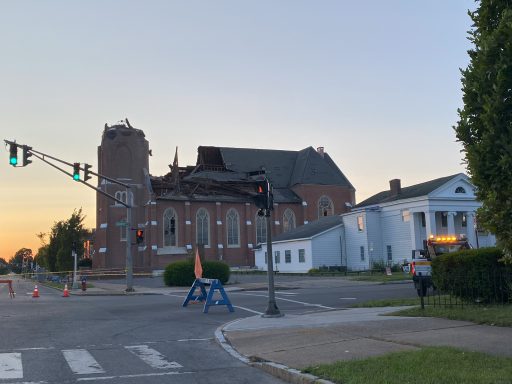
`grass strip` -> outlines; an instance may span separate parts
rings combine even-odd
[[[371,274],[369,273],[367,274],[361,274],[357,276],[348,276],[349,279],[355,281],[363,281],[383,283],[390,283],[400,281],[412,281],[412,277],[408,274],[400,273],[395,273],[391,275],[387,275],[384,273]]]
[[[474,305],[467,305],[463,307],[459,306],[426,306],[424,310],[419,307],[408,308],[388,315],[395,316],[428,317],[436,317],[454,320],[460,320],[473,322],[479,324],[484,324],[498,326],[512,327],[512,305],[498,305],[494,306]]]
[[[484,353],[470,352],[448,347],[429,347],[416,351],[398,352],[363,360],[343,361],[330,364],[309,367],[304,371],[336,383],[351,384],[378,384],[401,383],[428,384],[484,384],[494,383],[499,384],[512,383],[512,358],[490,356]]]
[[[373,307],[408,306],[415,306],[421,304],[419,298],[401,298],[397,299],[390,299],[372,300],[359,303],[356,303],[350,306],[353,308],[369,308]]]

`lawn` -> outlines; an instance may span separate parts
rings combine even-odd
[[[384,283],[390,283],[400,281],[408,281],[412,282],[411,276],[402,272],[396,272],[391,275],[389,275],[380,272],[378,273],[363,272],[356,275],[347,274],[347,276],[350,280],[359,281],[364,281]]]
[[[458,349],[446,347],[429,347],[416,351],[399,352],[362,360],[348,361],[310,367],[304,371],[336,383],[351,384],[387,384],[392,383],[437,384],[466,384],[495,383],[499,384],[512,383],[512,358],[498,357],[491,356],[481,353],[463,351]]]

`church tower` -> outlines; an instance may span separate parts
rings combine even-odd
[[[126,223],[127,215],[127,210],[125,206],[103,194],[97,193],[95,253],[92,264],[94,268],[124,268],[126,263],[127,231],[131,231],[131,242],[135,244],[135,230],[139,228],[143,229],[145,225],[145,206],[149,198],[149,144],[145,137],[144,132],[131,126],[127,119],[110,126],[106,124],[103,132],[101,144],[98,148],[98,173],[105,176],[130,186],[129,189],[100,177],[98,179],[98,188],[116,198],[133,206],[132,211],[132,225]],[[144,249],[132,244],[132,254],[134,270],[144,267]]]

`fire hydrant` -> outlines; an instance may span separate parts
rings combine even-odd
[[[81,282],[81,289],[82,291],[86,291],[87,287],[87,285],[86,278],[84,277],[82,277]]]

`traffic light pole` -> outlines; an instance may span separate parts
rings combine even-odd
[[[127,205],[127,218],[126,241],[126,292],[134,292],[133,283],[133,267],[132,248],[132,244],[131,240],[132,238],[131,234],[132,230],[132,209],[131,205]],[[129,201],[130,191],[129,187],[126,188],[127,202]]]
[[[268,293],[268,305],[266,310],[262,317],[269,318],[281,317],[284,316],[279,310],[277,306],[275,297],[274,278],[273,262],[272,245],[271,222],[272,214],[272,210],[266,208],[265,213],[267,233],[267,251]]]

